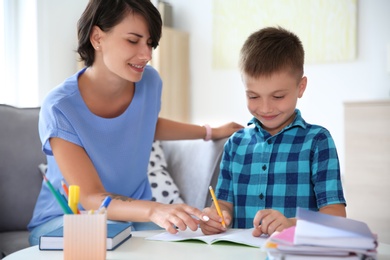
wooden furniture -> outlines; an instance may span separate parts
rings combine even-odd
[[[113,251],[107,251],[106,259],[138,259],[159,260],[163,259],[178,260],[187,259],[185,260],[198,259],[222,259],[226,260],[247,259],[266,259],[266,253],[259,248],[226,244],[220,244],[210,245],[200,242],[169,242],[145,240],[145,238],[165,231],[162,230],[155,230],[153,231],[137,231],[133,232],[133,237],[128,240],[123,244]],[[37,260],[63,260],[63,251],[40,251],[37,245],[18,251],[8,256],[3,260],[18,260],[22,259]],[[378,249],[378,260],[390,259],[390,245],[386,244],[380,243]]]
[[[158,70],[163,81],[162,105],[160,115],[162,117],[183,122],[190,122],[190,111],[189,107],[190,103],[189,96],[189,34],[185,32],[179,31],[169,27],[163,27],[162,32],[162,37],[158,46],[153,54],[153,58],[151,61],[151,65]]]
[[[345,181],[344,186],[347,203],[347,216],[359,220],[366,222],[373,231],[377,233],[380,242],[390,243],[390,209],[389,205],[390,189],[390,100],[382,100],[380,101],[348,102],[344,103],[345,115]]]

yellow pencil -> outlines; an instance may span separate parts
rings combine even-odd
[[[75,185],[70,185],[69,187],[69,191],[68,204],[71,209],[72,210],[74,214],[78,214],[77,208],[78,209],[79,198],[80,190],[79,186]]]
[[[210,193],[211,195],[215,206],[218,214],[222,219],[222,223],[221,223],[224,228],[226,228],[226,226],[223,215],[222,214],[221,210],[219,206],[219,204],[217,200],[213,189],[212,186],[209,186]]]

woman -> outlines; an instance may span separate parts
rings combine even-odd
[[[86,67],[69,78],[50,92],[43,102],[40,114],[39,129],[43,150],[47,155],[48,165],[47,176],[55,188],[59,188],[63,179],[70,185],[78,185],[80,189],[80,203],[83,209],[97,209],[106,196],[110,196],[112,200],[107,213],[108,219],[116,221],[128,221],[133,223],[133,231],[160,226],[171,233],[177,233],[176,228],[196,230],[200,220],[207,221],[208,217],[199,210],[184,204],[174,205],[167,205],[151,201],[151,191],[146,172],[153,140],[186,139],[216,139],[228,136],[243,126],[233,123],[216,128],[179,123],[158,117],[161,101],[162,82],[157,72],[146,64],[152,59],[152,49],[157,47],[161,34],[162,21],[159,13],[150,1],[140,0],[90,0],[78,23],[79,53]],[[42,186],[32,219],[28,226],[30,231],[30,245],[38,244],[39,236],[61,226],[63,213],[46,185]]]

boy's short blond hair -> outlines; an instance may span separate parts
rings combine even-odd
[[[241,50],[240,55],[239,64],[241,72],[246,74],[251,77],[257,78],[261,76],[269,76],[275,72],[288,71],[297,76],[298,81],[302,78],[304,70],[304,48],[299,38],[293,33],[281,27],[267,27],[251,34],[245,42]]]

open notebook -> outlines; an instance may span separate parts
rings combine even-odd
[[[204,235],[199,228],[197,231],[192,231],[188,229],[184,231],[180,231],[176,234],[172,234],[165,232],[145,238],[149,240],[168,241],[174,242],[181,241],[191,241],[191,240],[204,242],[210,245],[219,242],[227,242],[254,247],[261,247],[264,243],[268,237],[268,236],[253,237],[252,234],[253,229],[229,229],[225,232],[220,234],[210,235]]]

